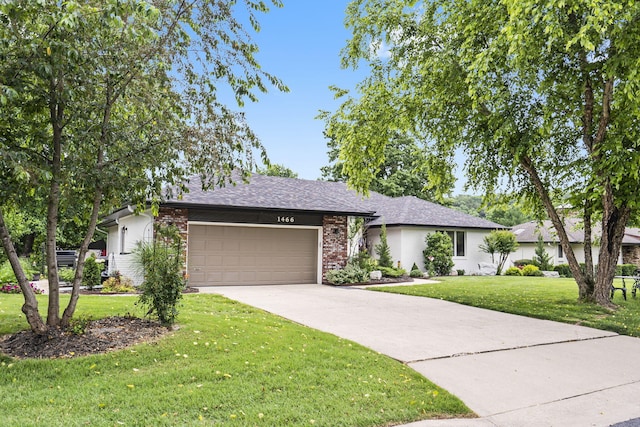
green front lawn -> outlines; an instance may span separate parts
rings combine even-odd
[[[157,342],[107,354],[71,359],[41,360],[17,360],[0,356],[0,411],[3,425],[28,426],[177,426],[223,425],[260,426],[384,426],[430,418],[474,416],[463,403],[404,365],[352,342],[310,329],[216,295],[186,294],[178,321],[180,328]],[[77,315],[91,314],[95,317],[140,313],[134,305],[136,297],[118,296],[81,296]],[[15,332],[27,326],[20,309],[22,296],[0,294],[0,335]],[[40,296],[40,305],[45,309],[46,297]],[[63,295],[61,304],[66,305],[67,297]]]
[[[597,305],[577,302],[578,290],[577,285],[573,279],[562,279],[534,277],[500,276],[459,276],[439,278],[440,283],[434,284],[377,288],[376,291],[388,292],[436,298],[487,309],[580,325],[611,331],[626,335],[640,337],[640,293],[636,299],[631,297],[630,288],[627,295],[628,300],[624,301],[620,290],[615,293],[614,301],[620,308],[613,313]],[[616,279],[615,286],[622,286],[622,280]]]

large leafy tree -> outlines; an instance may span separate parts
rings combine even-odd
[[[375,171],[375,176],[369,185],[370,190],[392,197],[412,196],[431,201],[440,201],[443,194],[449,194],[453,188],[455,181],[453,175],[450,171],[438,176],[437,180],[428,172],[432,169],[444,170],[439,158],[426,155],[423,149],[412,139],[405,136],[393,135],[383,148],[383,156]],[[350,173],[344,162],[340,157],[340,147],[337,140],[331,138],[328,143],[329,150],[328,155],[330,164],[321,168],[322,178],[327,180],[334,181],[348,182],[350,178]]]
[[[490,194],[506,191],[521,194],[550,217],[578,285],[579,297],[610,307],[609,293],[626,222],[637,214],[640,203],[636,193],[640,182],[640,77],[638,61],[640,54],[640,4],[627,0],[592,1],[588,0],[496,0],[464,2],[452,1],[353,0],[348,7],[346,23],[354,33],[343,52],[344,66],[356,66],[363,60],[371,69],[370,75],[359,84],[357,96],[348,97],[334,114],[325,114],[327,134],[338,141],[352,184],[365,190],[376,175],[374,166],[383,156],[389,130],[407,131],[432,144],[427,150],[445,159],[461,148],[467,156],[466,169],[471,185]],[[586,269],[581,271],[556,206],[569,203],[584,213]],[[591,222],[601,221],[600,253],[595,276],[591,251]],[[386,57],[376,55],[380,50],[392,53]]]
[[[261,70],[254,56],[258,49],[237,17],[241,15],[258,31],[258,14],[269,10],[265,2],[224,2],[164,0],[133,0],[47,1],[16,0],[0,2],[0,173],[0,237],[26,300],[22,308],[33,331],[44,334],[50,326],[67,326],[77,305],[85,252],[92,238],[101,209],[109,209],[125,201],[142,206],[146,200],[158,200],[167,184],[181,184],[190,174],[200,174],[206,187],[223,181],[234,167],[247,172],[256,166],[251,153],[265,153],[261,145],[239,114],[232,111],[219,99],[218,87],[228,87],[238,103],[253,99],[270,84],[286,91],[280,80]],[[18,262],[11,232],[3,215],[11,209],[28,209],[34,205],[46,215],[46,254],[50,292],[46,324],[38,312],[37,301]],[[65,217],[83,225],[85,231],[79,251],[79,262],[69,304],[60,316],[56,260],[57,230]]]

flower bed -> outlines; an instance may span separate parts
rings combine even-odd
[[[0,288],[0,293],[13,294],[17,294],[22,293],[22,292],[19,285],[12,283],[4,283]],[[43,294],[44,292],[45,291],[37,287],[34,283],[30,283],[31,288],[33,289],[34,293],[39,294]]]

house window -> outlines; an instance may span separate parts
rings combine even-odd
[[[563,249],[561,245],[558,245],[558,258],[564,258],[564,256]]]
[[[439,231],[447,234],[451,238],[453,249],[453,257],[465,257],[466,237],[466,233],[462,231]]]

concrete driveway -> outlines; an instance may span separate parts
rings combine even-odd
[[[440,300],[377,292],[356,288],[315,285],[289,285],[285,286],[218,287],[200,288],[201,292],[217,293],[297,322],[356,342],[403,362],[463,400],[481,418],[474,420],[438,420],[413,423],[411,427],[426,426],[554,426],[561,427],[606,426],[640,417],[640,339],[583,327],[529,318],[465,306]]]

